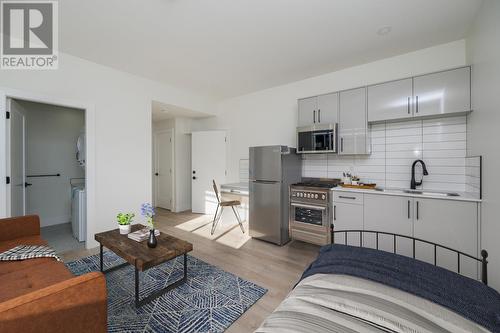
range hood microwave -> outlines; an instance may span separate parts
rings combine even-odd
[[[337,123],[331,124],[318,124],[297,128],[297,153],[335,153],[337,149]]]

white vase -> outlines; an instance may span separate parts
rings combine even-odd
[[[119,225],[120,234],[125,235],[130,233],[131,231],[131,225],[129,224],[127,225]]]

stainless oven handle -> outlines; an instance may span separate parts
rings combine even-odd
[[[313,209],[322,210],[326,210],[327,208],[328,207],[316,206],[303,204],[295,203],[291,203],[291,206],[295,207],[299,207]]]

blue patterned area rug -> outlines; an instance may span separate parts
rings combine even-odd
[[[106,274],[108,297],[108,332],[222,332],[236,320],[251,306],[266,293],[266,289],[198,259],[188,255],[188,281],[149,303],[137,309],[134,303],[134,270],[132,266],[126,266]],[[141,299],[153,292],[181,278],[183,273],[183,256],[140,273]],[[94,255],[65,264],[76,275],[81,275],[93,271],[99,271],[99,255]],[[125,261],[112,252],[106,251],[104,255],[104,263],[105,269],[119,264]]]

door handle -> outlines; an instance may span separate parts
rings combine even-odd
[[[336,221],[336,205],[334,205],[334,215],[333,218],[334,216],[334,221]]]
[[[408,211],[408,219],[410,219],[410,200],[408,200],[408,209],[407,207]]]
[[[157,172],[156,171],[155,176],[159,176],[159,173]]]
[[[420,112],[419,111],[418,96],[417,94],[416,99],[416,113]]]
[[[313,123],[316,123],[316,110],[313,110]]]
[[[318,123],[321,123],[321,117],[320,119],[321,112],[320,114],[321,110],[319,108],[318,111]]]
[[[341,137],[341,152],[343,152],[343,137]]]
[[[25,188],[33,185],[30,183],[25,182],[24,185]]]
[[[410,97],[408,97],[407,106],[407,111],[409,115],[410,113]]]
[[[417,201],[416,204],[416,219],[419,220],[419,201]]]
[[[356,199],[356,197],[348,196],[339,196],[339,198],[345,199],[349,199],[354,200]]]

